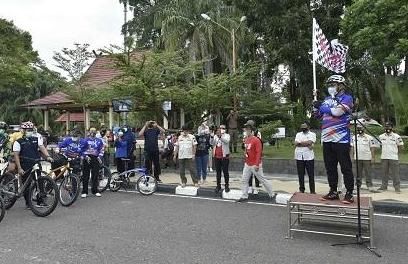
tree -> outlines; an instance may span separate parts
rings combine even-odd
[[[12,22],[0,18],[0,90],[1,94],[0,99],[0,106],[2,110],[0,113],[0,119],[9,123],[18,123],[24,120],[30,120],[38,124],[42,121],[41,113],[37,110],[28,110],[22,107],[22,105],[36,98],[47,95],[50,92],[61,87],[63,81],[58,74],[49,70],[45,66],[40,60],[36,51],[33,50],[31,36],[29,33],[17,28]]]

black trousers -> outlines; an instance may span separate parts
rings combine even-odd
[[[26,163],[22,162],[21,165],[22,169],[26,172],[31,171],[32,167],[36,164],[34,163],[29,163],[31,162]],[[29,191],[31,186],[29,186],[25,189],[24,193],[24,197],[26,206],[28,207],[30,197],[29,195]],[[26,181],[29,177],[31,173],[32,172],[28,173],[24,173],[22,176],[21,180],[22,184],[25,184]],[[40,192],[40,194],[44,192],[44,186],[43,184],[39,184]],[[39,164],[39,169],[37,177],[39,178],[41,175],[41,173],[40,173],[42,170],[41,164]],[[41,201],[41,199],[40,199],[36,202],[40,203]]]
[[[344,180],[344,184],[348,192],[352,192],[354,188],[354,178],[352,170],[352,162],[350,156],[350,143],[343,143],[323,142],[323,154],[325,166],[328,178],[329,185],[331,191],[337,191],[338,180],[338,176],[337,165],[340,164],[341,170]]]
[[[158,149],[157,151],[146,151],[145,154],[145,165],[150,175],[152,175],[153,174],[156,179],[159,179],[160,173],[161,175],[160,161],[160,157]],[[152,165],[154,165],[154,173],[152,170]]]
[[[99,174],[100,164],[97,157],[95,156],[90,156],[90,162],[84,161],[83,164],[83,185],[82,194],[88,194],[88,188],[90,173],[91,175],[91,190],[92,194],[94,194],[98,192],[98,182]]]
[[[228,158],[218,159],[220,158],[215,158],[214,160],[215,164],[216,174],[217,187],[220,188],[221,188],[221,174],[222,172],[224,176],[225,186],[226,187],[230,186],[229,185],[229,160]]]
[[[126,168],[125,163],[127,161],[123,161],[122,158],[118,158],[114,159],[116,160],[117,171],[120,173],[124,172],[126,170],[125,166]]]
[[[304,192],[305,190],[305,182],[304,180],[305,176],[305,172],[306,170],[309,178],[309,188],[311,193],[315,193],[315,189],[314,170],[314,160],[296,160],[299,183],[299,188],[300,192]]]

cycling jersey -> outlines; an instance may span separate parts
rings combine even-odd
[[[75,158],[82,155],[82,154],[84,147],[81,141],[79,140],[75,141],[71,138],[73,137],[67,137],[58,145],[64,155],[70,158]]]
[[[100,157],[102,158],[104,153],[104,146],[103,142],[100,138],[96,138],[88,137],[89,138],[82,139],[80,144],[83,146],[82,152],[82,156],[86,156],[87,155],[91,156]]]

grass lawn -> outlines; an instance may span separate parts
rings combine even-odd
[[[263,155],[265,158],[282,159],[294,159],[294,150],[295,148],[290,139],[284,139],[279,141],[277,145],[271,146],[264,142],[264,148]],[[316,143],[315,148],[315,160],[323,160],[322,145]],[[400,163],[408,163],[408,152],[406,148],[405,148],[400,155]],[[380,161],[381,149],[376,149],[375,159],[377,164]],[[231,156],[236,157],[243,157],[243,152],[241,148],[239,148],[238,153],[235,153]]]

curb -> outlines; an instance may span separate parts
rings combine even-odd
[[[408,215],[408,204],[404,203],[388,201],[373,201],[373,205],[375,213],[381,213],[401,215]],[[200,187],[198,190],[197,197],[215,198],[222,199],[221,193],[216,195],[213,188],[204,187]],[[257,195],[249,194],[249,201],[257,202],[274,203],[270,199],[267,193],[261,192]],[[175,194],[175,190],[178,185],[172,184],[159,184],[158,187],[157,192],[160,193]]]

